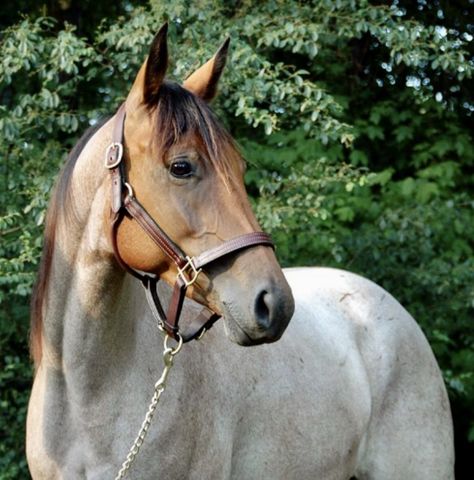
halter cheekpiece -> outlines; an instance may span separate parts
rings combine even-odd
[[[160,227],[135,197],[132,186],[127,181],[126,173],[123,167],[124,141],[124,128],[126,113],[125,104],[122,104],[116,114],[112,142],[106,149],[105,166],[111,173],[111,239],[114,253],[118,263],[129,273],[140,280],[146,292],[147,299],[153,314],[162,329],[170,335],[185,342],[200,338],[205,331],[209,329],[221,316],[204,306],[200,313],[191,323],[185,333],[179,330],[179,320],[187,288],[196,281],[203,267],[223,257],[240,250],[255,246],[263,245],[275,248],[269,235],[263,232],[254,232],[241,235],[226,241],[216,247],[207,250],[196,257],[187,256],[170,238]],[[157,284],[160,278],[156,275],[139,271],[126,264],[120,256],[117,245],[117,229],[125,214],[133,218],[155,243],[173,262],[176,266],[178,271],[171,298],[166,314],[157,293]]]

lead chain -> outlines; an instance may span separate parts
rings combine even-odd
[[[124,478],[134,462],[138,454],[147,434],[159,402],[160,398],[166,387],[166,383],[168,375],[173,365],[175,355],[177,355],[181,349],[183,342],[182,337],[178,335],[178,345],[174,348],[168,347],[167,342],[170,337],[166,334],[164,341],[163,361],[165,366],[161,376],[154,386],[154,392],[143,422],[138,434],[131,447],[127,456],[115,478],[117,480]]]

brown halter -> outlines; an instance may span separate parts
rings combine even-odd
[[[218,320],[221,316],[204,306],[200,314],[192,321],[187,332],[182,333],[179,329],[179,320],[187,288],[195,282],[203,267],[231,253],[254,246],[263,245],[275,248],[269,235],[263,232],[256,232],[240,235],[204,252],[196,257],[189,257],[174,243],[147,212],[134,196],[132,187],[127,181],[126,174],[123,167],[124,135],[124,126],[126,114],[125,105],[123,103],[117,112],[113,132],[113,141],[106,151],[105,165],[111,173],[111,238],[115,256],[119,264],[127,271],[142,282],[146,292],[147,299],[153,314],[162,329],[177,340],[181,338],[185,342],[198,338]],[[177,266],[178,272],[168,310],[165,314],[157,292],[157,284],[159,277],[153,274],[146,273],[135,270],[125,263],[118,252],[117,243],[117,229],[124,215],[133,218],[150,237]]]

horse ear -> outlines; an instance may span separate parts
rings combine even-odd
[[[217,85],[225,65],[230,41],[230,38],[227,38],[212,58],[193,73],[184,81],[183,86],[188,90],[192,92],[206,101],[209,101],[213,99],[217,92]]]
[[[156,103],[159,90],[163,82],[166,72],[168,64],[168,55],[167,38],[168,24],[164,23],[154,38],[151,45],[149,54],[146,63],[143,85],[143,97],[144,101],[147,106],[154,106]]]

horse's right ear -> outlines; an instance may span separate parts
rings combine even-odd
[[[159,91],[165,77],[168,63],[167,32],[169,26],[166,22],[160,29],[153,39],[148,56],[139,71],[127,99],[127,104],[133,107],[128,110],[132,111],[141,105],[151,108],[157,104]]]
[[[167,38],[168,24],[165,22],[153,39],[148,57],[146,63],[143,85],[143,100],[148,107],[156,105],[159,90],[161,86],[165,76],[168,64],[168,55]]]

